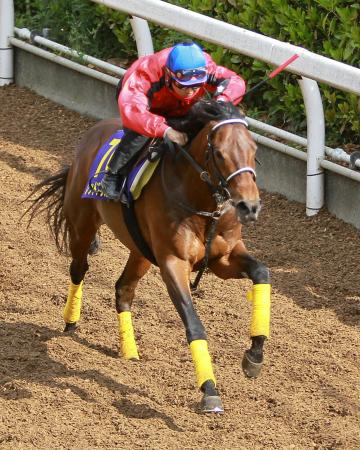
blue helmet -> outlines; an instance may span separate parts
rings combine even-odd
[[[170,52],[167,59],[166,66],[171,73],[171,78],[180,84],[184,86],[200,85],[205,83],[207,80],[206,59],[202,50],[198,45],[192,42],[184,42],[174,46]]]

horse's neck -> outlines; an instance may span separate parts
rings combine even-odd
[[[200,174],[185,156],[178,155],[175,160],[172,158],[167,158],[164,169],[163,179],[167,176],[163,186],[167,191],[167,197],[175,201],[185,204],[193,209],[209,211],[213,211],[216,205],[208,185],[200,178]],[[205,157],[207,142],[206,138],[207,134],[205,129],[194,138],[189,149],[189,153],[199,166],[206,170],[206,164]]]

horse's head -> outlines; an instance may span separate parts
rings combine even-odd
[[[213,179],[228,198],[230,202],[235,208],[239,219],[241,223],[247,223],[256,220],[261,207],[258,188],[256,183],[255,160],[256,145],[247,129],[247,123],[243,117],[222,120],[215,123],[210,123],[211,127],[208,133],[208,142],[207,157],[209,170]]]
[[[231,103],[216,102],[212,100],[201,100],[192,107],[187,123],[183,123],[183,131],[191,130],[193,136],[200,128],[204,128],[193,144],[204,147],[206,169],[210,176],[212,183],[222,197],[235,207],[239,221],[245,223],[256,220],[261,207],[258,188],[256,184],[255,161],[256,145],[247,128],[245,117],[238,108]]]

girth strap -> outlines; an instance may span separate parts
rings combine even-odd
[[[144,257],[150,261],[154,265],[158,266],[158,265],[152,251],[144,239],[141,232],[136,216],[134,206],[134,202],[130,201],[128,205],[122,203],[122,210],[124,218],[125,223],[130,234],[135,244]]]

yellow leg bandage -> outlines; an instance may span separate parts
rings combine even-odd
[[[121,355],[126,359],[139,359],[139,357],[135,340],[133,327],[132,322],[131,311],[126,311],[118,314],[118,319],[120,339]]]
[[[199,389],[206,380],[212,380],[216,386],[216,380],[213,372],[211,360],[208,350],[208,345],[206,340],[195,340],[190,343],[190,349],[195,368],[197,383]]]
[[[66,323],[75,323],[79,321],[82,301],[82,291],[83,281],[78,285],[70,283],[67,300],[63,313],[63,317]]]
[[[271,284],[257,284],[253,286],[252,291],[248,292],[247,296],[248,300],[252,301],[253,306],[252,311],[252,315],[250,331],[250,336],[258,336],[262,335],[268,337],[270,333],[270,304]]]

